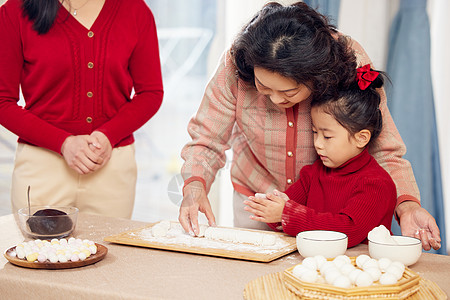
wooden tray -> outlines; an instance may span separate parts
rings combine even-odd
[[[215,247],[209,239],[209,243],[206,238],[192,237],[187,235],[187,239],[192,239],[193,245],[178,243],[164,237],[158,238],[153,238],[149,240],[143,237],[143,232],[151,231],[151,227],[158,223],[153,223],[148,226],[139,229],[128,231],[115,235],[105,237],[104,241],[121,244],[181,252],[222,257],[262,262],[269,262],[293,252],[297,250],[295,237],[290,236],[283,233],[236,228],[233,229],[250,231],[260,233],[276,235],[277,240],[284,245],[278,249],[273,248],[273,246],[260,246],[244,244],[240,244],[222,241],[213,241],[220,247]]]
[[[93,264],[101,260],[107,255],[108,249],[104,246],[100,244],[94,243],[97,247],[97,252],[89,257],[82,261],[78,261],[74,262],[70,261],[66,262],[59,262],[55,263],[47,262],[39,263],[41,262],[30,262],[25,259],[18,259],[20,258],[10,256],[9,253],[15,250],[15,246],[8,249],[4,252],[5,258],[11,263],[15,265],[28,268],[39,269],[62,269],[75,268]]]
[[[284,272],[274,273],[265,275],[249,282],[246,285],[243,292],[243,298],[247,300],[267,300],[280,299],[287,300],[310,299],[312,298],[303,298],[290,291],[286,286],[284,280],[283,281]],[[405,299],[410,300],[437,300],[435,299],[443,300],[447,299],[447,296],[443,290],[434,282],[420,277],[419,284],[419,290]]]

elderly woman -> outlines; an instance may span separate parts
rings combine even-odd
[[[310,113],[310,103],[313,98],[336,98],[339,89],[346,88],[354,79],[356,66],[370,64],[370,59],[360,45],[339,33],[324,17],[303,3],[299,2],[289,6],[283,6],[277,3],[267,3],[239,33],[230,50],[223,55],[215,74],[207,86],[203,100],[197,112],[188,125],[188,130],[193,140],[182,149],[182,156],[185,161],[181,171],[185,181],[179,219],[185,231],[198,235],[198,211],[203,212],[212,226],[216,222],[207,195],[218,171],[226,162],[225,150],[232,148],[231,178],[234,189],[233,207],[234,211],[234,225],[238,227],[268,229],[267,225],[250,219],[251,214],[244,209],[244,201],[256,192],[271,192],[275,189],[285,190],[298,180],[300,169],[304,166],[313,163],[317,158],[313,143]],[[424,209],[420,207],[419,191],[409,162],[401,157],[407,151],[388,111],[384,89],[380,89],[383,129],[376,143],[368,150],[391,176],[397,186],[397,204],[395,213],[399,220],[403,234],[421,238],[425,250],[440,247],[440,234],[434,218]]]

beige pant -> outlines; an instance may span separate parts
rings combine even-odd
[[[267,230],[271,231],[272,230],[266,223],[253,220],[248,217],[252,214],[243,209],[246,205],[243,202],[248,199],[248,197],[235,191],[234,190],[233,198],[234,226],[235,227],[253,229],[263,230]]]
[[[28,206],[27,201],[27,189],[30,185],[30,201],[32,206],[42,205],[75,206],[82,212],[116,217],[131,218],[134,203],[137,175],[134,144],[123,147],[113,149],[110,161],[102,168],[90,174],[81,175],[69,168],[63,157],[46,149],[19,143],[16,152],[14,169],[12,177],[11,198],[13,212],[16,213],[18,209]]]

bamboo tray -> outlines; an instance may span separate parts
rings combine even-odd
[[[265,275],[249,282],[246,285],[243,292],[243,298],[246,300],[271,300],[280,299],[287,300],[312,299],[305,296],[302,297],[289,290],[286,286],[283,277],[285,272],[274,273]],[[443,300],[447,299],[445,292],[435,283],[429,280],[419,277],[418,291],[405,299],[410,300]],[[320,299],[330,299],[328,298],[324,297]]]
[[[297,295],[314,299],[376,299],[380,298],[385,299],[405,299],[419,290],[419,283],[420,279],[419,275],[407,267],[406,267],[402,277],[396,284],[390,285],[382,285],[378,283],[374,283],[373,285],[366,287],[338,288],[328,284],[323,283],[310,283],[302,281],[293,275],[292,271],[295,266],[294,266],[284,271],[283,275],[283,279],[286,287]],[[355,257],[351,257],[352,263],[356,266],[355,261]]]
[[[237,230],[241,230],[276,235],[277,239],[277,247],[271,246],[260,246],[220,241],[214,241],[198,237],[192,237],[185,234],[184,240],[189,243],[182,243],[176,240],[165,237],[156,238],[156,237],[149,238],[143,233],[148,233],[156,223],[153,223],[145,227],[139,229],[128,231],[115,235],[105,237],[103,241],[120,244],[173,251],[221,257],[245,260],[261,262],[269,262],[288,254],[296,251],[296,238],[283,233],[269,231],[265,231],[237,228],[231,228]]]

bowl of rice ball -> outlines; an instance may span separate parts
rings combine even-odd
[[[17,221],[20,229],[25,236],[36,239],[44,239],[61,238],[69,236],[74,230],[76,226],[78,213],[78,208],[70,206],[31,206],[29,207],[19,209],[17,215]]]
[[[301,256],[305,258],[320,255],[326,258],[334,258],[345,253],[347,249],[348,242],[348,238],[346,234],[339,232],[335,231],[317,230],[313,230],[309,231],[304,231],[297,234],[296,239],[297,248]]]
[[[368,247],[370,256],[376,259],[387,258],[393,261],[398,261],[402,263],[406,266],[412,265],[418,261],[422,253],[422,244],[420,240],[414,237],[402,236],[391,236],[388,229],[381,225],[381,226],[374,228],[368,235]]]

